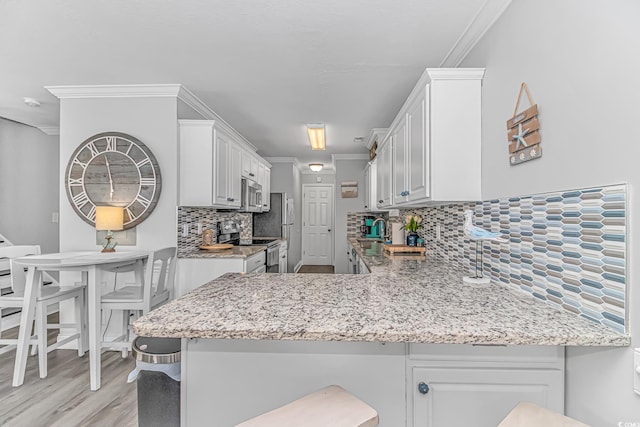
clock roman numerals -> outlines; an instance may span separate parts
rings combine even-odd
[[[139,169],[140,168],[147,164],[150,164],[150,160],[148,157],[136,163],[136,165]]]
[[[130,207],[125,207],[125,214],[129,219],[129,220],[125,222],[131,222],[135,220],[137,216],[134,214]]]
[[[85,163],[81,162],[78,158],[74,158],[73,160],[73,164],[76,165],[80,166],[82,169],[86,169],[87,165],[87,163]]]
[[[142,205],[145,209],[150,205],[151,201],[139,194],[137,198],[136,197],[136,201]]]
[[[96,218],[96,206],[106,205],[125,206],[124,221],[125,229],[133,227],[144,220],[156,207],[161,191],[161,178],[157,160],[145,145],[132,136],[116,132],[106,132],[92,136],[80,144],[74,152],[67,165],[65,185],[68,199],[76,213],[86,222],[94,227]]]
[[[104,139],[106,139],[106,151],[116,151],[117,149],[117,138],[113,136],[108,136]]]
[[[100,152],[93,141],[87,144],[87,148],[90,150],[91,154],[92,158],[93,157],[97,156]]]
[[[73,203],[78,207],[82,207],[87,203],[90,201],[86,192],[82,191],[74,196],[72,198]]]

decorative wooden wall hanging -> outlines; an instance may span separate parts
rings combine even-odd
[[[527,84],[523,82],[520,89],[513,117],[507,121],[508,137],[509,144],[508,148],[509,154],[509,161],[511,165],[515,165],[538,158],[542,156],[542,149],[540,146],[541,138],[539,132],[540,126],[538,118],[538,106],[534,103],[528,88]],[[523,91],[526,93],[530,106],[523,111],[518,113],[518,111]]]

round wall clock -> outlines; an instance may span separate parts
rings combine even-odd
[[[71,156],[65,174],[65,185],[68,198],[74,210],[84,221],[95,227],[95,206],[119,206],[124,208],[124,229],[132,228],[147,218],[155,208],[161,192],[161,176],[157,160],[149,148],[132,136],[116,132],[106,132],[92,136],[81,143]]]

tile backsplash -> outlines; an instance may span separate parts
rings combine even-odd
[[[222,212],[213,208],[193,207],[178,207],[177,218],[177,241],[178,255],[188,252],[196,251],[201,243],[202,235],[197,233],[197,223],[202,224],[202,230],[211,229],[216,233],[216,222],[226,220],[234,220],[240,222],[243,229],[240,236],[241,239],[251,239],[253,226],[251,213],[230,212]],[[187,237],[183,237],[183,225],[187,225],[189,232]]]
[[[625,309],[628,292],[627,273],[627,189],[625,184],[491,200],[480,202],[401,210],[399,221],[407,214],[422,215],[424,227],[417,232],[425,241],[427,256],[450,263],[458,263],[471,271],[475,265],[476,245],[464,233],[464,210],[474,210],[474,224],[485,229],[502,233],[508,239],[507,243],[484,242],[482,246],[484,275],[511,288],[521,290],[551,305],[599,323],[620,332],[627,332],[628,314]],[[349,216],[354,221],[356,213]]]

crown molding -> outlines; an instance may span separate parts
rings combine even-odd
[[[37,126],[38,129],[47,135],[55,136],[60,135],[60,128],[57,126]]]
[[[334,165],[337,160],[370,160],[368,154],[332,154],[332,162]]]
[[[208,106],[187,88],[180,84],[131,84],[129,85],[84,85],[62,86],[44,86],[47,90],[59,99],[117,98],[171,97],[177,98],[200,115],[206,120],[213,120],[226,132],[236,136],[247,148],[255,152],[258,149],[218,115]]]
[[[461,63],[484,35],[493,25],[511,3],[511,0],[487,0],[479,10],[440,64],[440,67],[458,67]]]
[[[271,163],[297,163],[298,159],[294,157],[265,157],[263,158]]]
[[[376,141],[380,143],[382,142],[384,137],[388,133],[389,129],[390,128],[373,128],[370,133],[367,139],[366,145],[367,149],[371,149],[371,148]]]
[[[178,97],[183,85],[177,84],[137,84],[135,85],[83,85],[61,86],[44,86],[47,90],[59,99],[107,98],[151,97]]]
[[[301,169],[301,165],[298,159],[294,157],[279,157],[275,156],[277,157],[263,157],[266,161],[272,164],[283,163],[291,163],[295,167],[298,169]]]
[[[431,80],[476,80],[484,78],[485,68],[429,68],[425,70]]]

